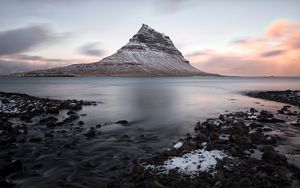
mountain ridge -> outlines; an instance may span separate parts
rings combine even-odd
[[[212,74],[201,71],[190,65],[188,60],[184,58],[182,54],[175,46],[171,40],[170,37],[156,31],[144,23],[137,33],[131,38],[127,44],[122,47],[113,54],[97,62],[84,64],[74,64],[62,67],[57,67],[48,69],[12,74],[16,76],[210,76],[216,76],[216,74]]]

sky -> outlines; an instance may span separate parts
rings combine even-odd
[[[85,63],[96,62],[107,56],[112,54],[128,42],[131,37],[137,32],[143,23],[148,25],[158,31],[167,34],[182,53],[190,62],[194,66],[203,71],[225,75],[244,76],[300,76],[300,0],[161,0],[112,0],[108,1],[94,0],[0,0],[0,74],[41,69],[79,63]]]

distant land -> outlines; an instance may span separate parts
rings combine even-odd
[[[188,60],[184,58],[182,54],[174,45],[170,38],[162,33],[160,33],[151,28],[147,25],[143,24],[139,31],[132,37],[126,45],[121,48],[115,53],[110,56],[104,58],[98,62],[85,64],[75,64],[67,66],[34,71],[10,74],[13,76],[30,76],[35,77],[44,76],[42,77],[48,76],[53,77],[66,76],[217,76],[219,75],[204,72],[199,70],[191,65]]]

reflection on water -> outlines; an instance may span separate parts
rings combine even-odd
[[[103,102],[97,106],[84,107],[80,113],[87,113],[80,119],[85,122],[86,128],[100,124],[105,124],[124,119],[130,121],[130,126],[113,125],[102,128],[102,133],[97,139],[87,140],[79,135],[73,135],[74,139],[80,139],[80,144],[77,150],[65,151],[57,157],[56,149],[62,147],[58,144],[71,142],[63,137],[59,139],[50,141],[40,148],[35,148],[31,145],[25,145],[32,154],[28,157],[27,162],[39,162],[45,164],[41,172],[42,176],[23,178],[18,177],[14,179],[22,182],[23,187],[40,187],[47,184],[51,187],[52,183],[61,179],[71,182],[75,185],[93,184],[101,186],[101,182],[105,184],[111,176],[117,176],[120,170],[128,171],[128,165],[132,159],[149,156],[155,152],[169,147],[187,132],[192,133],[196,122],[212,117],[217,117],[220,113],[243,110],[248,110],[251,106],[259,109],[276,110],[283,104],[243,96],[239,92],[247,90],[275,90],[300,89],[300,78],[245,78],[215,77],[163,78],[136,78],[122,77],[106,78],[0,78],[0,91],[25,93],[36,96],[63,99],[73,99],[91,100]],[[48,147],[52,144],[52,148]]]

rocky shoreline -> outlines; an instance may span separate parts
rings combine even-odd
[[[67,132],[65,128],[73,129],[71,126],[76,120],[78,125],[82,125],[85,123],[79,120],[80,116],[77,111],[81,110],[83,106],[97,105],[97,103],[93,101],[71,100],[60,100],[45,98],[34,97],[26,94],[0,92],[0,187],[14,187],[14,184],[7,180],[7,177],[20,172],[31,171],[23,164],[22,160],[16,159],[16,156],[22,153],[22,148],[26,153],[26,150],[21,146],[25,143],[34,143],[39,144],[45,142],[47,146],[48,139],[57,138],[63,136]],[[33,168],[37,168],[42,166],[42,164],[32,164]],[[84,133],[91,137],[93,130]],[[72,148],[77,144],[74,141],[73,145],[69,143],[68,147]],[[66,113],[67,117],[63,119],[61,113]],[[83,128],[78,128],[78,131],[83,131]],[[41,148],[40,144],[36,146]],[[41,131],[43,135],[40,134]]]
[[[275,112],[261,111],[251,108],[247,111],[223,114],[216,118],[208,119],[195,125],[195,134],[188,134],[171,148],[163,152],[153,154],[153,157],[141,158],[128,163],[131,167],[131,171],[127,171],[123,174],[110,180],[106,187],[295,187],[300,186],[299,182],[300,172],[298,167],[277,149],[287,139],[276,131],[277,127],[291,127],[296,130],[300,130],[300,112],[287,105]],[[73,152],[77,150],[78,143],[96,137],[101,130],[102,125],[86,126],[81,117],[88,114],[80,114],[80,110],[85,106],[98,105],[94,101],[71,100],[60,100],[35,97],[23,94],[0,92],[0,187],[15,187],[13,179],[20,176],[30,177],[41,176],[39,169],[48,168],[47,164],[39,163],[35,160],[36,156],[40,156],[40,152],[47,151],[45,155],[52,155],[59,159],[63,152]],[[56,187],[72,187],[77,184],[64,180]],[[95,167],[94,163],[84,162],[80,165],[88,170]],[[125,127],[131,123],[126,120],[121,120],[114,123]],[[27,161],[23,161],[28,154]],[[83,184],[76,187],[84,187]],[[265,96],[266,94],[255,94]],[[89,187],[87,183],[85,187]]]
[[[244,94],[251,97],[259,98],[263,99],[268,100],[285,103],[293,105],[300,107],[300,90],[288,90],[284,91],[257,91],[245,92]]]
[[[242,112],[220,115],[220,117],[215,119],[210,119],[201,123],[199,121],[195,127],[196,136],[188,135],[169,150],[154,156],[153,158],[138,161],[133,168],[132,176],[135,187],[145,187],[149,186],[160,187],[292,187],[294,181],[300,178],[299,168],[294,165],[287,162],[287,158],[274,149],[280,139],[285,139],[271,134],[272,128],[268,127],[268,123],[285,123],[285,120],[276,118],[269,112],[265,111],[257,112],[254,108],[247,112]],[[299,113],[297,113],[298,123],[294,125],[300,128]],[[213,160],[209,164],[203,163],[209,160]]]
[[[133,168],[131,176],[134,187],[296,187],[300,186],[300,172],[299,167],[289,162],[286,156],[278,151],[277,147],[284,138],[277,134],[271,127],[275,125],[286,126],[293,126],[300,130],[300,112],[290,110],[291,106],[285,105],[274,114],[264,110],[260,112],[251,107],[249,111],[223,114],[217,118],[209,119],[204,122],[198,122],[195,127],[195,136],[188,135],[168,150],[161,153],[156,154],[151,158],[141,160],[136,162]],[[245,94],[254,97],[288,103],[299,106],[299,102],[298,97],[299,91],[273,91],[269,92],[250,92]]]

